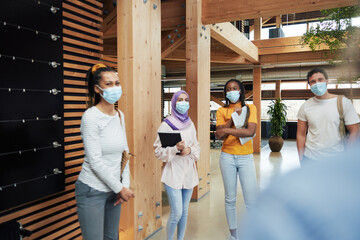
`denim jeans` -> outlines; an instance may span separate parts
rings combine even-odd
[[[188,212],[189,205],[192,195],[193,189],[174,189],[165,184],[164,184],[167,194],[170,206],[170,215],[168,220],[166,230],[167,228],[167,240],[173,240],[176,228],[178,226],[177,235],[177,239],[180,240],[184,239],[185,232],[186,228]]]
[[[225,208],[229,229],[237,229],[236,209],[237,187],[237,178],[239,177],[240,182],[244,198],[245,204],[247,209],[251,208],[255,201],[258,193],[258,188],[257,183],[256,172],[252,154],[248,155],[233,155],[221,152],[220,159],[220,167],[222,175],[224,185],[225,193]]]
[[[77,212],[82,234],[83,240],[118,240],[119,236],[119,226],[121,205],[114,206],[116,199],[116,194],[113,192],[105,192],[99,191],[78,180],[75,184],[75,193],[77,205]]]

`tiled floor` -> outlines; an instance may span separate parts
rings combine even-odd
[[[218,162],[219,160],[220,150],[211,149],[211,191],[199,201],[190,203],[187,229],[185,237],[186,240],[223,240],[228,239],[229,234],[225,215],[224,202],[224,192],[222,180]],[[291,170],[299,167],[299,163],[297,153],[295,141],[286,141],[283,148],[280,153],[272,153],[267,144],[262,149],[261,154],[254,154],[254,159],[257,172],[258,180],[260,191],[265,188],[273,179]],[[169,206],[164,203],[162,220],[163,224],[163,229],[149,239],[153,240],[162,240],[166,239],[166,224],[169,214]],[[244,212],[244,206],[243,197],[241,191],[240,184],[238,184],[238,198],[237,205],[239,220],[241,222],[241,217]]]

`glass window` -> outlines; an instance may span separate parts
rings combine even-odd
[[[262,83],[261,88],[261,90],[275,90],[275,83]]]
[[[281,90],[288,89],[306,89],[307,83],[308,82],[282,82],[281,85]]]

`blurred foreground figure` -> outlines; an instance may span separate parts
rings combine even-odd
[[[242,224],[239,239],[244,240],[337,240],[360,240],[360,185],[360,142],[354,144],[358,147],[329,161],[316,163],[309,166],[305,166],[282,177],[277,180],[266,190],[261,195],[256,205],[249,212]]]

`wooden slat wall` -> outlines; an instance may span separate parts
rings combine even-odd
[[[102,34],[101,28],[102,18],[102,2],[97,0],[63,0],[63,7],[64,79],[64,112],[65,154],[64,158],[65,164],[66,186],[65,191],[43,199],[9,210],[0,213],[0,223],[12,220],[17,220],[27,229],[33,232],[32,237],[24,238],[25,240],[36,239],[81,239],[81,232],[76,213],[76,204],[74,190],[74,184],[81,169],[81,165],[84,158],[84,151],[82,141],[80,135],[80,123],[81,117],[86,108],[86,84],[85,79],[86,73],[92,64],[98,63],[102,59],[103,43],[101,38]],[[116,66],[116,59],[105,59],[106,63],[111,66]]]

